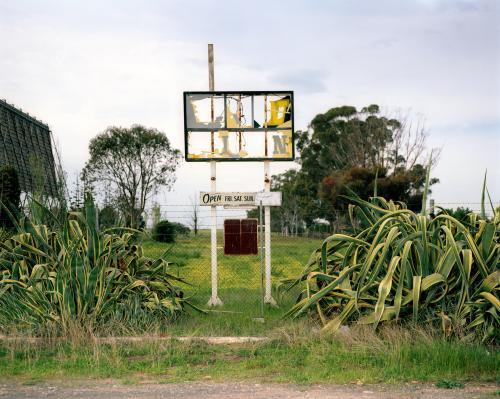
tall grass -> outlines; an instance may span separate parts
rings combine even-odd
[[[288,325],[267,342],[230,345],[211,345],[201,341],[181,342],[174,340],[156,340],[146,339],[133,342],[94,339],[83,341],[66,341],[50,342],[42,339],[36,342],[12,341],[0,343],[0,375],[20,381],[33,382],[54,378],[120,378],[124,382],[137,382],[141,380],[167,382],[198,380],[227,381],[249,379],[254,382],[337,383],[390,383],[415,380],[433,382],[444,380],[459,381],[496,381],[500,354],[476,343],[466,343],[440,338],[429,328],[398,328],[383,326],[377,334],[365,326],[358,326],[345,334],[323,337],[312,335],[308,326],[291,330]]]
[[[0,244],[0,330],[12,329],[38,334],[50,331],[60,334],[66,334],[75,329],[94,331],[106,325],[116,324],[134,326],[145,325],[153,319],[166,322],[182,312],[186,303],[181,290],[175,283],[180,280],[170,273],[171,264],[162,257],[155,259],[145,257],[137,239],[139,232],[129,229],[114,229],[99,231],[96,226],[96,211],[92,198],[86,197],[84,212],[71,212],[62,220],[53,215],[49,210],[33,199],[31,217],[22,217],[17,226],[17,233]]]
[[[299,300],[286,315],[295,318],[310,312],[316,314],[322,323],[324,332],[335,332],[344,323],[371,324],[376,327],[381,323],[402,320],[411,320],[421,323],[441,324],[445,335],[455,334],[471,338],[478,337],[484,340],[498,340],[500,302],[498,292],[500,280],[500,214],[495,213],[491,220],[472,213],[466,225],[444,213],[432,219],[423,214],[417,214],[405,208],[405,204],[389,202],[377,196],[370,201],[353,198],[349,213],[352,219],[360,222],[361,226],[351,235],[335,234],[327,238],[312,255],[303,272],[290,286],[303,286]]]

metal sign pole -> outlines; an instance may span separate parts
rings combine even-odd
[[[215,205],[211,207],[211,297],[207,304],[209,306],[219,306],[223,304],[218,295],[217,255],[217,209]],[[209,90],[214,92],[214,61],[213,44],[208,44],[208,55],[209,77]],[[210,161],[211,181],[211,192],[216,193],[216,161]],[[211,121],[214,122],[214,103],[212,97],[211,102]],[[212,155],[214,152],[214,133],[212,130],[211,135],[211,147]]]
[[[273,306],[278,305],[272,296],[271,275],[271,217],[270,206],[265,206],[265,216],[264,214],[265,222],[265,293],[264,302]],[[264,192],[270,192],[271,185],[270,176],[270,161],[264,161]]]
[[[264,248],[264,238],[262,233],[263,227],[262,222],[263,216],[262,205],[262,201],[261,199],[259,209],[259,231],[260,247],[260,251],[261,281],[261,317],[264,322],[264,305],[265,301],[264,284],[264,252],[263,254]]]

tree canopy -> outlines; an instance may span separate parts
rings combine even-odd
[[[307,131],[298,131],[296,144],[299,158],[300,169],[286,172],[273,177],[273,189],[283,191],[283,205],[279,213],[281,227],[289,231],[298,230],[289,227],[291,222],[311,226],[316,219],[325,219],[332,224],[338,218],[339,212],[345,212],[347,204],[344,196],[355,193],[364,199],[372,196],[376,185],[378,194],[389,199],[406,202],[409,207],[415,209],[420,206],[425,179],[425,169],[424,165],[427,161],[426,146],[427,133],[423,124],[418,119],[416,122],[407,116],[392,118],[382,115],[378,105],[373,104],[359,110],[352,106],[344,106],[333,108],[322,114],[316,115],[311,122]],[[430,183],[434,185],[439,179],[432,179]]]
[[[129,128],[115,127],[110,127],[91,140],[89,147],[90,157],[82,173],[83,179],[86,185],[103,185],[108,191],[112,190],[114,199],[120,205],[120,210],[125,216],[126,224],[133,227],[137,227],[140,216],[144,210],[147,200],[162,187],[170,188],[175,180],[175,172],[181,157],[180,151],[172,147],[169,140],[165,134],[153,128],[149,128],[139,125],[134,125]]]

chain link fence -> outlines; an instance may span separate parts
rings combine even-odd
[[[183,285],[185,293],[195,305],[205,309],[211,296],[211,222],[210,207],[203,207],[193,204],[177,204],[157,205],[146,212],[144,223],[148,232],[143,239],[144,254],[149,257],[163,256],[172,263],[172,270],[175,275],[187,283]],[[217,208],[217,247],[218,295],[224,305],[216,309],[222,313],[238,313],[250,318],[258,318],[262,316],[262,243],[259,228],[257,240],[258,254],[242,255],[225,255],[224,220],[231,219],[246,219],[248,210],[237,208]],[[320,221],[312,228],[297,229],[295,234],[285,234],[281,231],[271,231],[271,273],[272,295],[280,308],[273,310],[275,315],[280,315],[293,304],[299,295],[298,288],[290,291],[285,291],[282,284],[283,280],[297,278],[314,250],[320,246],[324,238],[338,230],[332,231],[330,226]],[[154,224],[162,220],[166,220],[186,227],[178,230],[174,242],[159,242],[153,239]],[[448,203],[434,201],[434,209],[437,214],[438,207],[449,209],[465,208],[478,213],[481,212],[481,203]],[[491,205],[487,203],[487,214],[491,216]],[[271,312],[270,308],[266,306],[264,312]],[[492,205],[497,208],[500,204],[496,202]]]
[[[178,204],[161,206],[160,216],[156,212],[159,219],[188,226],[191,230],[182,234],[177,234],[174,243],[161,243],[153,240],[153,233],[146,238],[143,243],[145,253],[150,256],[159,256],[166,251],[166,259],[172,262],[176,275],[192,285],[186,287],[186,294],[190,296],[196,305],[206,308],[211,295],[211,224],[210,207],[196,207]],[[218,295],[224,305],[217,309],[223,312],[240,312],[252,317],[262,317],[263,281],[263,243],[261,239],[264,229],[259,220],[257,224],[257,253],[245,255],[225,255],[224,247],[231,233],[224,232],[224,220],[233,219],[246,219],[247,211],[236,208],[224,208],[220,207],[217,212],[217,271]],[[272,294],[280,309],[287,309],[297,297],[298,291],[285,291],[282,286],[283,279],[297,278],[314,250],[321,245],[322,240],[329,232],[310,230],[301,234],[285,235],[280,232],[271,232],[271,272]],[[154,211],[150,211],[146,222],[150,232],[157,221],[150,218]]]
[[[196,305],[206,308],[211,295],[211,240],[210,236],[211,222],[210,207],[185,204],[158,205],[147,212],[146,224],[150,231],[158,220],[166,220],[187,226],[190,230],[177,235],[174,243],[158,243],[147,237],[144,243],[145,252],[151,256],[159,256],[167,250],[166,258],[174,264],[175,273],[191,285],[186,287],[186,295],[190,296]],[[258,229],[258,253],[253,255],[224,255],[224,219],[243,219],[247,217],[246,209],[217,207],[217,241],[218,295],[224,305],[218,309],[222,312],[240,312],[253,317],[260,317],[262,298],[262,269],[261,258],[263,254],[261,246],[260,229]],[[328,224],[319,222],[311,229],[298,229],[298,233],[286,235],[278,231],[271,232],[271,271],[272,295],[281,310],[289,308],[297,298],[299,294],[298,290],[284,291],[282,281],[298,277],[313,251],[320,246],[323,239],[334,232]],[[438,207],[449,209],[464,208],[477,212],[481,211],[481,203],[441,203],[434,201],[435,212],[439,212]]]

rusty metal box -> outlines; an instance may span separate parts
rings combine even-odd
[[[258,253],[257,242],[257,229],[258,223],[257,219],[226,219],[224,222],[224,255],[250,255]]]

